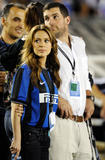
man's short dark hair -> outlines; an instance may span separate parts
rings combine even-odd
[[[17,8],[25,10],[26,8],[23,4],[15,3],[10,3],[8,4],[4,7],[2,12],[1,17],[7,17],[9,13],[11,8],[13,7],[17,7]]]
[[[67,9],[64,4],[56,2],[51,2],[50,4],[50,2],[46,4],[43,9],[43,13],[45,10],[48,10],[52,8],[57,8],[55,7],[59,8],[60,11],[63,16],[65,17],[69,16],[68,10]]]

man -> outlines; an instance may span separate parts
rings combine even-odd
[[[2,31],[1,35],[2,39],[6,42],[4,43],[11,44],[17,41],[17,39],[22,37],[24,29],[23,23],[24,17],[24,13],[25,11],[23,7],[21,7],[19,9],[18,4],[16,7],[14,4],[10,4],[6,5],[3,12],[2,11],[1,23],[3,28]],[[19,5],[20,7],[20,3]]]
[[[58,43],[58,55],[60,63],[60,74],[62,81],[62,83],[59,92],[59,107],[61,111],[61,115],[56,116],[56,122],[54,130],[50,133],[51,137],[50,152],[50,160],[92,160],[93,156],[93,152],[91,144],[89,138],[89,136],[85,121],[89,119],[93,113],[94,112],[94,108],[93,97],[91,93],[91,89],[88,77],[88,68],[87,59],[85,51],[85,44],[83,40],[81,38],[73,36],[69,34],[69,28],[70,18],[67,10],[63,4],[57,3],[50,3],[45,5],[44,10],[44,19],[45,23],[52,31],[55,35],[57,39]],[[85,116],[84,118],[84,114],[85,112]]]
[[[88,80],[87,61],[87,58],[85,52],[85,46],[84,41],[77,37],[71,36],[69,36],[68,29],[68,24],[70,23],[70,19],[68,15],[67,9],[61,4],[57,3],[53,3],[49,6],[52,8],[46,8],[48,9],[44,10],[45,24],[49,26],[55,34],[58,40],[59,50],[61,50],[63,48],[70,57],[70,61],[59,51],[59,57],[61,65],[61,72],[60,72],[62,79],[62,85],[60,90],[59,103],[59,108],[61,108],[61,115],[62,117],[71,118],[69,119],[62,119],[58,117],[55,118],[57,122],[54,129],[51,134],[51,139],[50,158],[56,160],[60,160],[59,159],[63,160],[67,159],[71,159],[67,157],[72,157],[72,155],[78,159],[86,159],[87,155],[89,160],[91,156],[91,149],[90,142],[88,137],[87,130],[85,122],[83,122],[84,118],[83,117],[84,109],[86,112],[86,116],[85,120],[89,118],[93,112],[94,109],[93,102],[89,99],[86,100],[86,93],[91,99],[91,89],[90,84]],[[73,137],[75,131],[71,131],[71,125],[73,125],[72,130],[74,130],[78,131],[78,140],[81,142],[80,145],[75,142]],[[80,137],[84,137],[85,136],[87,140],[86,143],[83,139],[80,141]],[[82,135],[79,136],[80,131],[79,133],[78,128],[81,132],[83,131]],[[78,158],[79,152],[83,152],[82,153]],[[71,142],[75,148],[72,149],[72,146]],[[81,149],[82,145],[86,147]],[[69,90],[69,83],[71,87]],[[55,137],[52,135],[56,133]],[[67,101],[63,100],[64,97]],[[66,66],[62,65],[64,64],[68,65]],[[63,9],[60,10],[59,7]],[[76,75],[73,75],[72,77],[72,73]],[[86,106],[85,108],[85,104],[86,102]],[[72,50],[71,48],[72,45]],[[79,56],[78,54],[79,51]],[[72,78],[75,77],[77,78]],[[85,135],[84,133],[85,130]],[[68,139],[65,138],[67,137]],[[57,149],[57,154],[56,152]]]
[[[3,11],[2,14],[1,18],[2,30],[0,38],[0,47],[5,46],[6,48],[10,46],[9,45],[14,43],[15,42],[20,38],[22,37],[24,29],[23,23],[25,10],[25,7],[19,4],[9,4],[5,6]],[[3,88],[2,89],[3,84],[0,84],[0,93],[2,92]],[[0,72],[0,74],[1,76],[7,74],[4,72]],[[6,70],[2,68],[2,66],[0,66],[1,69],[0,70]],[[4,81],[0,82],[2,83],[3,82],[4,84]]]
[[[25,7],[22,5],[18,4],[14,4],[10,3],[5,6],[2,12],[1,18],[2,30],[0,38],[0,48],[4,47],[5,45],[5,49],[9,47],[9,45],[14,43],[15,42],[20,38],[21,38],[24,32],[23,20],[24,20]],[[9,105],[9,82],[11,82],[11,73],[6,72],[5,68],[0,64],[0,146],[2,146],[2,148],[0,151],[0,158],[2,155],[4,160],[8,159],[8,151],[9,147],[7,143],[7,139],[4,128],[4,117],[5,113],[6,105]],[[1,52],[0,55],[2,54]]]
[[[1,22],[2,26],[2,30],[0,38],[0,47],[5,46],[6,48],[10,46],[9,45],[14,43],[15,42],[20,38],[22,37],[24,29],[23,23],[25,10],[25,7],[19,4],[9,4],[7,5],[6,5],[2,13]],[[2,86],[3,84],[1,84],[0,87],[0,91],[1,93],[3,89]],[[0,72],[0,75],[4,75],[6,73],[4,72],[5,73]],[[1,67],[3,66],[0,66],[1,70],[6,70]]]

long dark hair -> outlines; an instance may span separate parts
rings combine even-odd
[[[44,23],[43,14],[43,9],[44,5],[42,3],[38,2],[34,3],[36,2],[31,2],[27,7],[25,13],[24,25],[27,32],[29,32],[33,26],[34,27],[36,25],[43,24]]]
[[[39,62],[39,57],[38,59],[36,55],[35,57],[35,54],[33,50],[32,41],[33,43],[33,38],[36,32],[41,30],[46,32],[49,36],[51,41],[52,47],[50,54],[47,56],[46,65],[46,66],[49,70],[51,75],[51,77],[54,83],[55,83],[58,89],[60,86],[61,78],[60,80],[59,71],[60,66],[59,61],[57,57],[57,43],[56,39],[52,33],[51,32],[49,28],[43,24],[44,25],[38,25],[32,28],[28,35],[23,48],[22,53],[22,63],[25,63],[30,67],[31,71],[31,80],[34,85],[38,87],[39,82],[40,78],[40,74],[42,70],[42,69]]]

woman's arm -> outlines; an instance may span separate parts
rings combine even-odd
[[[11,105],[11,117],[13,132],[13,140],[10,147],[11,153],[14,154],[15,153],[16,154],[15,159],[16,160],[20,153],[21,147],[21,116],[18,116],[17,112],[16,114],[16,109],[18,108],[19,104],[13,103]]]

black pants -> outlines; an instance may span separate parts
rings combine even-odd
[[[25,127],[22,132],[22,147],[21,152],[22,160],[49,160],[49,153],[48,151],[50,143],[50,139],[48,135],[48,130],[40,128],[27,127],[27,128]]]
[[[10,144],[7,136],[4,128],[4,123],[5,109],[4,108],[0,106],[0,160],[3,159],[4,160],[8,160],[10,155],[10,149],[9,148]]]

